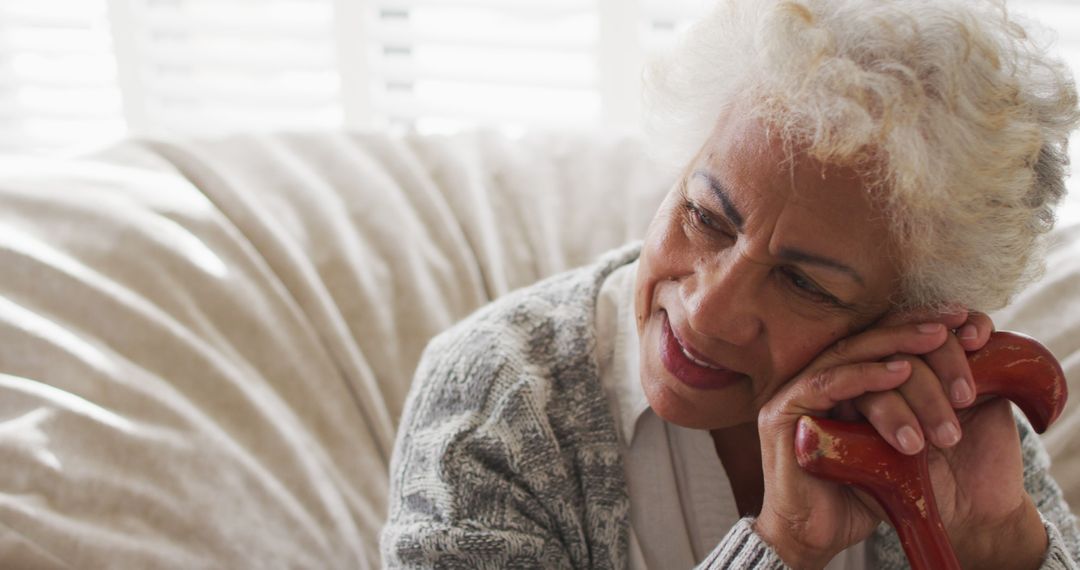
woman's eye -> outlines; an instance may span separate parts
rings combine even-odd
[[[694,206],[693,209],[694,212],[700,222],[709,227],[716,227],[715,223],[711,216],[710,216],[698,207]]]
[[[820,293],[820,290],[812,283],[807,279],[796,273],[791,273],[790,279],[797,288],[814,293]]]
[[[685,207],[691,217],[694,224],[709,230],[725,233],[723,225],[705,210],[693,202],[687,201]]]
[[[794,288],[801,294],[817,301],[828,303],[840,306],[845,305],[835,297],[824,290],[811,280],[800,273],[791,269],[783,269],[784,277],[789,283]]]

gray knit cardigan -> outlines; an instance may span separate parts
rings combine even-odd
[[[504,296],[431,341],[420,362],[399,429],[392,465],[389,518],[381,537],[382,559],[387,568],[625,568],[629,541],[629,503],[619,439],[599,377],[596,351],[595,304],[601,284],[613,270],[638,258],[640,243],[608,253],[596,264],[549,278],[535,285]],[[1020,419],[1026,486],[1042,513],[1050,538],[1044,569],[1076,568],[1080,547],[1075,520],[1047,471],[1048,459],[1038,439]],[[751,530],[752,518],[741,519],[701,564],[700,568],[785,568],[775,551]],[[875,568],[906,568],[907,564],[894,532],[884,523],[869,540]]]

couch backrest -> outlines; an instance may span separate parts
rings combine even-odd
[[[429,338],[500,294],[586,262],[602,252],[639,238],[673,178],[646,158],[640,140],[592,135],[533,136],[515,141],[486,133],[447,137],[394,137],[364,133],[296,133],[180,141],[130,141],[83,161],[0,161],[0,474],[0,566],[243,567],[378,567],[376,540],[386,511],[387,463],[397,422],[417,359]],[[1072,384],[1080,383],[1080,226],[1058,230],[1047,277],[995,317],[999,325],[1042,338],[1062,360]],[[1080,500],[1080,441],[1070,437],[1080,420],[1075,401],[1046,439],[1056,462],[1055,473],[1075,505]]]
[[[498,295],[592,259],[596,254],[639,237],[668,183],[643,159],[638,141],[592,136],[537,137],[514,141],[488,134],[398,138],[360,132],[248,136],[196,141],[131,141],[86,160],[7,163],[0,178],[0,454],[1,523],[20,534],[0,543],[3,565],[35,566],[61,560],[78,566],[377,567],[377,535],[385,514],[386,472],[395,429],[416,361],[429,338]]]

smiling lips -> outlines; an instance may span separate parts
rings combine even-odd
[[[672,375],[685,384],[693,388],[708,390],[722,389],[738,381],[743,375],[711,364],[696,356],[675,335],[670,325],[666,311],[662,311],[663,325],[660,352],[661,360],[664,366]]]

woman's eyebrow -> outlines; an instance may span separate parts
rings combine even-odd
[[[815,265],[833,270],[847,275],[865,288],[865,282],[859,273],[849,266],[831,258],[792,248],[782,248],[778,253],[779,258],[795,263],[803,263]],[[701,176],[708,184],[713,193],[721,204],[725,214],[739,231],[743,231],[743,218],[730,199],[727,188],[709,173],[702,169],[694,170],[693,176]]]
[[[728,196],[728,191],[724,185],[719,182],[716,178],[704,170],[698,169],[693,174],[693,176],[699,176],[705,179],[713,193],[721,204],[725,214],[735,226],[737,230],[743,231],[744,219]]]

